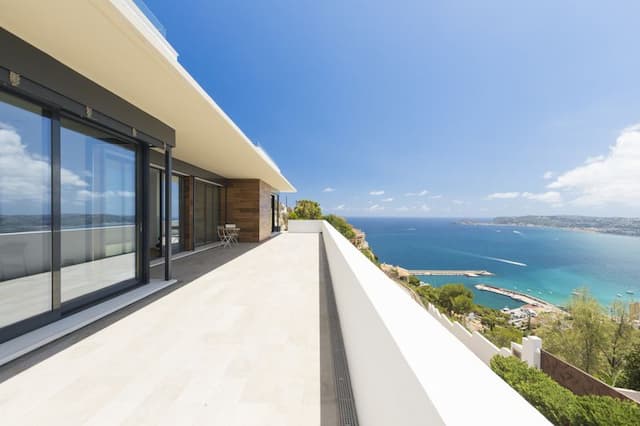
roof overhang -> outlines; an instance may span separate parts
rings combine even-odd
[[[110,91],[175,129],[176,133],[175,157],[230,179],[260,179],[279,191],[292,193],[295,189],[263,150],[257,148],[180,64],[172,47],[131,0],[59,0],[55,1],[23,0],[18,1],[0,0],[3,12],[0,16],[0,25],[9,31]]]

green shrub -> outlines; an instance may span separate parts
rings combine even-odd
[[[582,425],[586,426],[605,425],[640,425],[640,406],[634,402],[618,400],[607,396],[577,396],[556,382],[542,371],[529,367],[523,362],[513,357],[503,357],[499,355],[491,359],[491,368],[555,425]]]
[[[355,233],[352,226],[342,217],[333,214],[329,214],[323,218],[329,223],[345,237],[349,240],[351,240],[355,237]]]
[[[322,218],[322,212],[319,203],[309,200],[298,200],[294,208],[293,212],[290,213],[288,217],[293,220],[297,219],[316,220]]]

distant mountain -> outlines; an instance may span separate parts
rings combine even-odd
[[[640,236],[640,218],[608,217],[573,216],[569,215],[547,216],[541,216],[529,215],[527,216],[501,217],[494,218],[491,224],[498,225],[531,226],[551,227],[589,231],[619,235],[636,236]]]

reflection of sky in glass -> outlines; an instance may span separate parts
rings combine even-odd
[[[40,115],[39,109],[8,95],[0,93],[0,215],[26,215],[41,216],[41,223],[48,222],[50,211],[50,120]],[[20,107],[7,103],[8,101],[17,103]]]
[[[172,199],[171,215],[173,220],[179,220],[180,204],[180,178],[177,176],[172,176],[172,187],[171,191]]]
[[[122,146],[109,143],[68,128],[63,127],[61,137],[61,155],[63,172],[61,177],[62,183],[62,215],[74,214],[95,215],[114,215],[119,217],[121,222],[132,223],[135,215],[135,152]],[[93,221],[93,225],[101,225]]]

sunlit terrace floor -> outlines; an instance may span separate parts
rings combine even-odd
[[[82,338],[72,336],[56,344],[29,364],[29,359],[21,361],[0,374],[0,410],[3,424],[190,424],[295,425],[332,424],[334,417],[333,372],[326,369],[327,340],[325,284],[327,272],[323,263],[318,234],[282,234],[260,245],[244,244],[229,249],[216,248],[174,262],[174,276],[181,281],[180,287],[154,300],[84,331]],[[153,269],[153,275],[160,276],[162,267]]]

